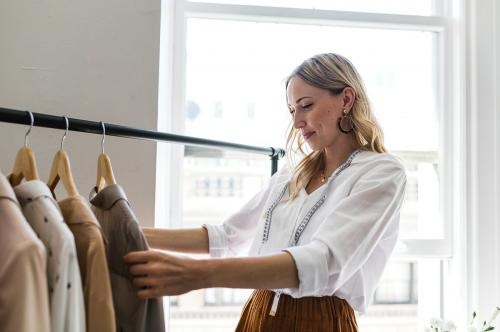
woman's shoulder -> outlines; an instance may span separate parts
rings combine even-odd
[[[395,168],[404,171],[404,165],[402,160],[397,156],[387,152],[381,153],[365,150],[361,150],[354,158],[351,165],[358,165],[360,169],[374,168],[378,167],[385,168]]]
[[[406,186],[407,179],[406,172],[401,159],[393,154],[387,153],[381,153],[369,151],[362,151],[354,158],[346,178],[353,188],[361,188],[365,186],[373,187],[375,183],[378,188],[393,188],[395,191]]]
[[[350,178],[356,183],[359,181],[372,181],[373,179],[377,179],[377,181],[385,181],[388,183],[396,183],[399,185],[405,185],[407,177],[403,161],[398,157],[390,153],[381,153],[369,151],[362,151],[353,159]]]
[[[382,153],[365,150],[361,150],[353,158],[350,166],[357,166],[348,168],[364,171],[364,173],[367,169],[382,168],[393,168],[398,169],[404,172],[404,162],[397,156],[390,153]],[[281,183],[290,180],[294,173],[294,166],[288,160],[284,161],[280,166],[278,170],[273,176],[276,183]]]

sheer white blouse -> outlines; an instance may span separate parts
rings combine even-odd
[[[405,171],[400,161],[390,154],[362,151],[352,158],[351,164],[336,177],[332,176],[326,183],[308,195],[304,188],[293,201],[287,201],[288,189],[278,202],[279,195],[293,175],[287,164],[271,177],[268,184],[239,210],[220,225],[203,225],[208,230],[210,255],[214,257],[233,256],[251,244],[249,256],[266,255],[287,251],[293,258],[296,264],[300,284],[298,288],[282,289],[283,293],[296,298],[310,296],[328,296],[333,295],[346,300],[358,313],[364,313],[371,301],[378,282],[397,240],[400,210],[404,195],[406,182]],[[297,243],[293,244],[297,229],[309,212],[310,218]],[[275,201],[277,203],[268,222],[267,241],[265,235],[266,213]],[[323,196],[325,201],[317,209],[313,208]]]

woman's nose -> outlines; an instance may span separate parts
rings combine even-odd
[[[293,116],[293,120],[294,128],[299,129],[305,126],[305,122],[302,116],[297,114],[299,113],[296,111],[295,111]]]

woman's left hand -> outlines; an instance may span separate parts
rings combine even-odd
[[[144,299],[169,295],[180,295],[196,289],[203,288],[203,280],[206,280],[203,271],[200,267],[200,261],[186,257],[181,257],[172,255],[158,251],[150,250],[148,251],[138,251],[127,254],[124,258],[125,263],[130,264],[129,271],[134,278],[132,283],[138,287],[138,297]]]

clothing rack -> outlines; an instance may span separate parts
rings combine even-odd
[[[227,149],[263,155],[268,155],[271,159],[271,174],[277,173],[278,160],[285,155],[285,151],[280,148],[252,146],[222,141],[213,140],[189,136],[178,135],[169,133],[153,131],[113,124],[108,123],[104,123],[106,136],[112,136],[178,143],[185,145],[220,149],[224,150]],[[57,116],[41,113],[31,112],[34,119],[33,126],[66,130],[66,121],[64,116]],[[102,135],[103,129],[101,122],[91,121],[73,118],[68,118],[68,130]],[[31,118],[29,112],[0,107],[0,122],[14,123],[27,125],[31,125]]]

